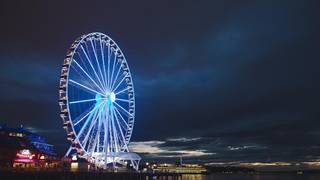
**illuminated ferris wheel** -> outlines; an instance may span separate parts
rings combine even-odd
[[[124,55],[116,43],[108,36],[102,33],[96,32],[84,35],[75,40],[68,52],[62,67],[60,80],[59,101],[61,109],[61,118],[63,119],[68,138],[72,144],[66,155],[69,155],[73,151],[77,152],[78,156],[85,158],[97,166],[105,168],[110,165],[115,166],[128,164],[128,162],[137,170],[140,158],[137,154],[129,152],[128,145],[131,137],[134,124],[135,112],[135,103],[134,88],[130,71]]]

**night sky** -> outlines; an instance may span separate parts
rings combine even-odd
[[[63,154],[69,146],[59,113],[58,90],[61,65],[68,49],[74,40],[82,34],[97,31],[107,34],[115,40],[123,51],[131,68],[136,94],[136,120],[130,147],[146,159],[177,160],[179,155],[188,160],[219,163],[248,162],[308,162],[320,159],[320,87],[319,83],[320,71],[319,53],[320,49],[320,14],[318,1],[212,1],[113,1],[84,2],[76,1],[39,1],[0,2],[0,80],[1,84],[0,103],[0,122],[15,127],[21,124],[26,128],[47,137],[49,142],[54,145],[59,153]]]

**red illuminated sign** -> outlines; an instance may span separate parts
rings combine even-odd
[[[33,160],[35,156],[35,154],[33,154],[29,151],[31,150],[26,149],[22,149],[24,150],[19,150],[21,151],[17,152],[15,162],[23,162],[27,163],[34,162],[34,160]]]

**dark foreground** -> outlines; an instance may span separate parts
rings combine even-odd
[[[164,180],[219,180],[320,180],[320,174],[304,174],[300,175],[296,174],[250,174],[158,174],[136,173],[115,173],[93,172],[79,172],[75,173],[69,172],[0,172],[0,180],[11,180],[15,179],[22,180],[81,180],[105,180],[109,179],[122,180],[136,180],[134,179],[143,180],[151,180],[155,179]]]
[[[5,172],[0,172],[0,180],[4,180],[6,179],[11,180],[15,179],[22,180],[104,180],[108,179],[125,180],[134,180],[139,179],[137,180],[154,179],[181,179],[181,174],[165,173],[158,174],[138,173],[130,172],[132,173],[118,172],[120,173],[102,172],[47,172],[38,172],[34,171],[30,172],[26,171],[25,172],[21,171],[9,171]]]

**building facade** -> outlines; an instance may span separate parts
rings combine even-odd
[[[53,145],[48,144],[43,136],[33,133],[21,127],[19,128],[11,128],[2,125],[0,128],[0,168],[45,168],[56,167],[59,161],[59,159],[54,149]]]

